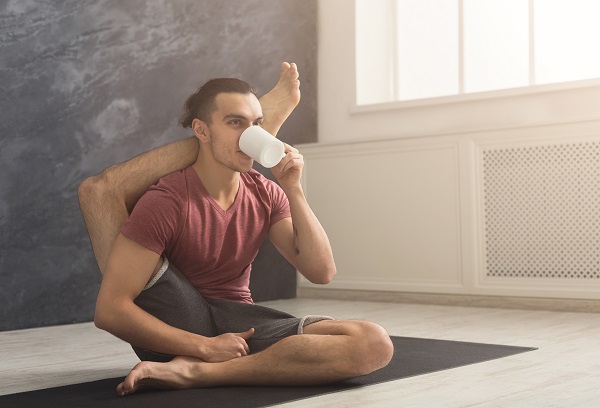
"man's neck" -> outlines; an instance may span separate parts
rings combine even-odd
[[[200,153],[197,160],[192,166],[206,189],[213,199],[225,210],[229,209],[234,202],[239,189],[240,173],[230,169],[222,164],[217,162],[211,157],[205,157]]]

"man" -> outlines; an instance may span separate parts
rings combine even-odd
[[[251,263],[267,233],[279,251],[311,282],[324,284],[330,282],[336,271],[331,249],[327,236],[305,199],[300,183],[304,159],[296,149],[286,144],[286,155],[272,171],[280,187],[252,169],[253,160],[239,150],[240,134],[249,126],[261,126],[274,135],[300,100],[298,73],[295,64],[283,63],[278,85],[259,101],[246,82],[230,78],[210,80],[186,101],[186,111],[180,122],[185,127],[191,127],[200,146],[193,163],[188,163],[195,150],[191,141],[178,142],[152,151],[85,181],[79,188],[80,203],[103,278],[97,301],[95,324],[130,343],[142,360],[116,389],[122,396],[146,387],[183,388],[229,385],[316,385],[364,375],[387,365],[393,353],[391,341],[384,329],[373,323],[361,321],[340,321],[322,316],[307,316],[300,319],[284,313],[253,304],[248,287]],[[126,214],[135,205],[130,218]],[[160,178],[159,183],[143,192]]]

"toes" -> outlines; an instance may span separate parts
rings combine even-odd
[[[117,387],[117,393],[121,396],[127,395],[135,392],[137,388],[137,384],[140,380],[144,378],[143,372],[146,366],[146,362],[141,362],[136,365],[126,377],[122,383]]]
[[[298,80],[299,75],[296,63],[294,63],[282,62],[280,76],[280,81],[291,82]]]
[[[124,396],[128,393],[125,391],[125,387],[124,382],[123,382],[118,385],[116,391],[117,389],[117,394],[120,396]]]
[[[292,63],[291,65],[290,63],[289,75],[290,73],[290,78],[293,80],[297,80],[299,76],[299,75],[296,63]]]
[[[291,65],[287,62],[282,62],[281,66],[280,75],[280,80],[284,80],[286,77],[290,69]]]

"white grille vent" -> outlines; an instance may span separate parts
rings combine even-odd
[[[483,150],[484,215],[486,272],[488,277],[567,279],[600,279],[600,142],[585,142],[580,143]]]

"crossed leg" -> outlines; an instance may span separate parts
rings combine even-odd
[[[271,386],[316,385],[334,382],[370,373],[387,365],[393,356],[393,345],[386,331],[377,324],[363,321],[345,321],[325,320],[306,326],[304,330],[305,334],[287,337],[261,352],[219,363],[207,363],[196,358],[180,356],[167,363],[143,362],[137,364],[117,389],[119,395],[124,396],[146,388],[178,389],[235,385],[267,385]]]

